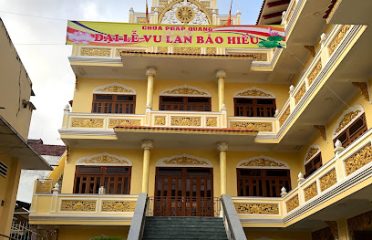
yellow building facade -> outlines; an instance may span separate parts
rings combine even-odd
[[[2,74],[0,81],[0,179],[0,239],[9,235],[13,217],[20,174],[22,169],[35,169],[50,170],[49,165],[26,144],[32,112],[35,108],[29,100],[31,95],[33,95],[32,84],[1,19],[0,20],[0,42],[2,43],[0,47],[0,59],[1,63],[0,70]]]
[[[368,43],[371,39],[370,20],[365,10],[372,4],[345,0],[334,3],[300,0],[293,1],[265,1],[258,22],[276,23],[278,14],[286,32],[287,48],[255,49],[204,47],[151,46],[146,48],[74,45],[70,62],[77,78],[72,108],[66,107],[60,135],[68,150],[48,179],[36,182],[30,217],[31,224],[36,225],[40,234],[48,235],[50,239],[91,239],[101,236],[107,236],[132,239],[142,192],[148,195],[145,215],[161,217],[225,217],[229,223],[227,202],[221,205],[221,196],[231,196],[232,216],[237,216],[247,239],[368,239],[371,234],[372,197],[371,173],[372,114],[371,99],[372,84]],[[149,16],[151,24],[186,24],[214,25],[225,24],[226,17],[218,14],[215,1],[154,1]],[[144,23],[146,15],[130,10],[129,23]],[[186,16],[177,14],[186,7],[192,10],[186,23]],[[231,17],[235,25],[240,25],[240,13]],[[234,228],[228,232],[229,239],[245,239],[234,236]],[[144,239],[152,239],[146,230],[146,222]]]

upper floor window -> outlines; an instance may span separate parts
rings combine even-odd
[[[335,133],[334,142],[338,140],[340,140],[342,144],[343,147],[347,147],[349,145],[365,132],[368,130],[364,111],[358,109],[358,110],[353,111],[349,111],[348,113],[344,115],[337,128]]]
[[[276,108],[275,99],[265,99],[257,98],[259,99],[251,98],[234,98],[234,104],[235,116],[254,117],[274,117]]]
[[[136,96],[132,95],[125,95],[103,94],[94,94],[93,98],[92,111],[94,113],[121,113],[134,114],[135,112],[135,102]]]
[[[235,95],[234,100],[234,116],[253,117],[274,117],[276,108],[276,103],[274,95],[260,89],[255,88],[251,88],[242,91]]]
[[[160,103],[159,110],[178,111],[211,111],[211,98],[207,97],[188,97],[168,96],[161,96],[160,99]]]
[[[320,150],[317,148],[310,148],[310,150],[308,151],[305,163],[305,178],[307,178],[309,176],[322,166],[322,159]]]
[[[130,194],[130,188],[131,166],[77,166],[76,170],[74,186],[74,193],[83,194],[98,194],[100,186],[104,186],[106,194]]]

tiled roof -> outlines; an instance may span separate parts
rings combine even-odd
[[[66,146],[58,145],[51,145],[43,144],[43,143],[42,139],[31,139],[26,142],[40,155],[57,156],[62,156],[66,149]]]

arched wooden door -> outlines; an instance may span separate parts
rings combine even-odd
[[[213,184],[213,168],[198,168],[164,167],[158,167],[156,170],[155,191],[154,198],[154,216],[214,216]]]

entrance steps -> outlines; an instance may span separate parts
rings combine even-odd
[[[143,238],[143,240],[157,240],[161,239],[166,240],[213,240],[228,240],[222,218],[212,217],[146,217]]]

